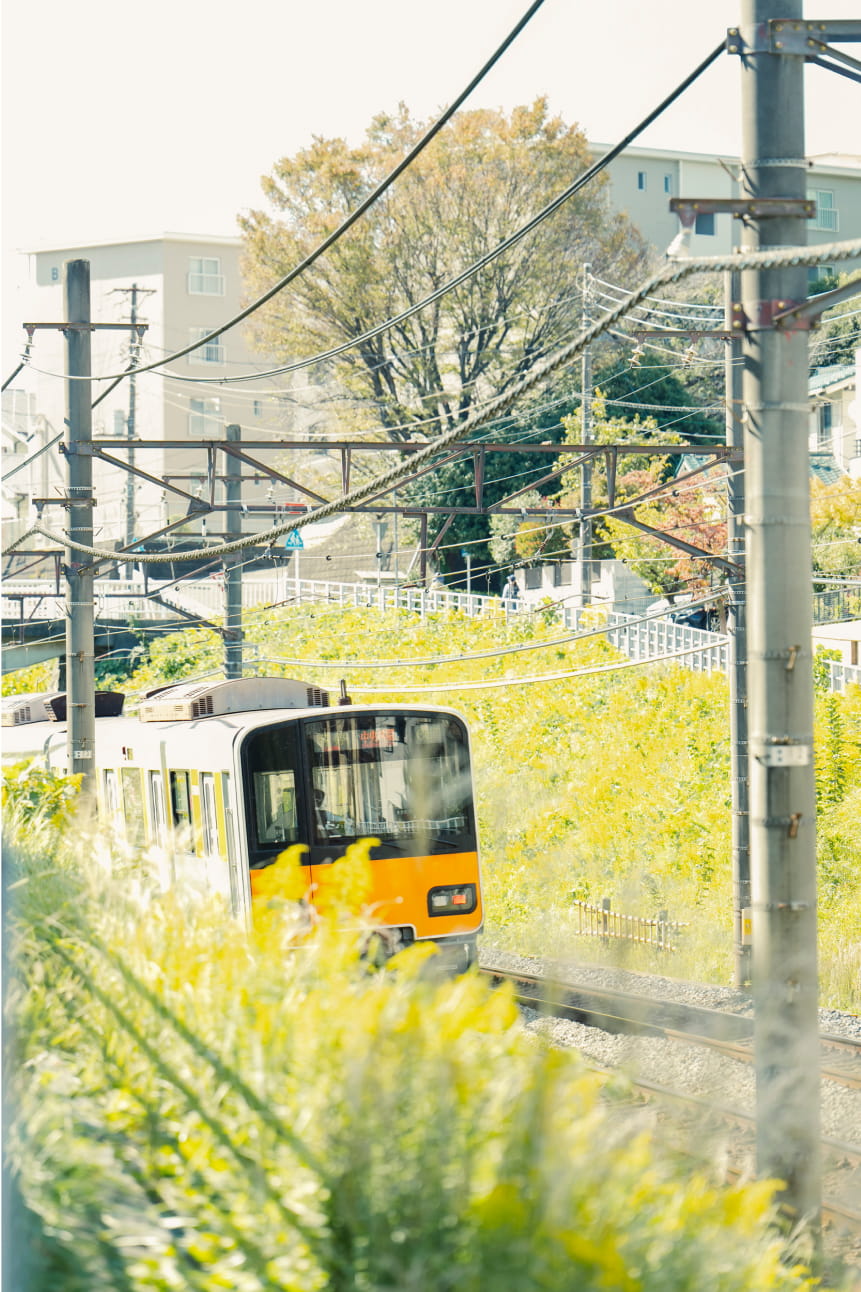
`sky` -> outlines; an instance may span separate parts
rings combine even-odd
[[[428,120],[457,95],[527,8],[525,0],[329,0],[325,5],[288,0],[211,0],[204,6],[185,0],[152,0],[135,10],[110,0],[5,0],[3,20],[2,258],[4,287],[3,374],[16,364],[20,346],[19,282],[27,267],[21,250],[170,232],[236,234],[236,215],[261,203],[260,179],[281,156],[295,153],[315,135],[342,136],[357,144],[373,114],[404,102],[415,115]],[[590,140],[610,144],[623,136],[725,38],[727,28],[740,22],[741,0],[548,0],[466,105],[511,108],[546,93],[553,110],[580,124]],[[740,95],[737,59],[727,53],[637,143],[641,145],[736,155],[740,152]],[[861,152],[861,86],[813,66],[806,73],[807,153]],[[806,0],[805,19],[859,17],[858,0]]]

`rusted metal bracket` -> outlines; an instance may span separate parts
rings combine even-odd
[[[772,54],[796,56],[861,83],[861,62],[834,48],[830,42],[848,43],[861,41],[861,20],[826,20],[807,22],[791,19],[771,19],[750,29],[730,28],[727,35],[726,46],[728,52],[744,57],[754,54]]]
[[[113,323],[73,322],[47,323],[23,323],[23,327],[31,337],[34,331],[42,329],[66,331],[91,332],[105,330],[119,330],[127,332],[133,329],[140,337],[148,328],[148,324]]]
[[[651,330],[637,330],[631,334],[639,341],[655,337],[687,339],[691,344],[697,340],[710,339],[726,340],[731,339],[737,335],[736,331],[732,331],[724,329],[653,329]]]
[[[698,559],[705,559],[729,573],[738,575],[743,573],[742,568],[734,562],[695,546],[635,519],[632,510],[618,510],[614,513],[616,518],[649,535]]]
[[[678,197],[670,199],[669,206],[671,211],[677,214],[684,227],[692,227],[699,214],[728,213],[741,220],[786,217],[814,218],[816,212],[816,201],[811,199],[750,197],[740,198],[687,198]]]
[[[814,327],[818,324],[821,314],[834,305],[845,299],[861,293],[861,275],[847,283],[829,292],[823,293],[799,303],[793,303],[786,309],[773,315],[773,324],[781,328],[787,322],[794,322],[800,329],[806,320],[809,327]]]
[[[59,506],[68,508],[85,505],[83,506],[95,505],[96,501],[93,496],[88,495],[80,498],[74,499],[67,497],[39,498],[34,497],[31,501],[35,507],[39,510],[46,506]]]
[[[811,302],[785,299],[757,301],[753,307],[755,312],[753,319],[740,302],[732,303],[732,335],[749,334],[760,331],[778,329],[787,333],[797,331],[808,331],[817,326],[822,309],[806,308]]]

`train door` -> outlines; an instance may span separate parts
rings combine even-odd
[[[163,776],[161,771],[150,771],[148,779],[148,791],[152,841],[156,847],[162,888],[167,889],[173,880],[173,867],[170,854],[171,850],[166,811]]]
[[[200,799],[205,875],[208,890],[220,893],[229,900],[230,896],[230,882],[228,862],[220,845],[215,782],[215,774],[203,772],[200,775]]]
[[[243,858],[237,833],[236,810],[232,795],[232,781],[229,773],[221,773],[221,785],[225,827],[229,886],[232,913],[238,918],[247,919],[250,909],[250,891],[248,871]]]
[[[173,832],[173,854],[175,878],[182,883],[199,882],[199,863],[196,852],[191,804],[190,775],[188,771],[176,769],[168,772],[169,798]]]

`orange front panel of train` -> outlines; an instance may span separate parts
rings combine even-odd
[[[371,859],[371,890],[366,904],[373,921],[381,925],[413,926],[417,938],[433,938],[476,933],[481,926],[483,918],[477,852],[466,852],[424,856],[403,856]],[[326,887],[338,884],[337,862],[309,867],[313,886],[311,899],[325,905]]]

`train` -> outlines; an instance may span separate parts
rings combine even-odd
[[[480,866],[469,732],[463,716],[448,708],[399,704],[352,704],[345,692],[332,704],[327,691],[295,679],[251,677],[181,683],[149,692],[140,702],[137,718],[122,715],[115,693],[96,694],[94,779],[99,815],[135,848],[153,847],[165,866],[164,884],[184,883],[222,894],[233,917],[250,922],[260,893],[272,889],[262,878],[284,850],[302,843],[302,866],[309,904],[326,882],[326,868],[336,866],[356,840],[371,839],[372,886],[368,906],[387,953],[420,942],[434,943],[443,964],[457,971],[475,963],[483,918]],[[3,701],[3,761],[31,758],[60,773],[68,767],[65,695],[8,698]]]

